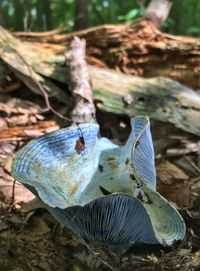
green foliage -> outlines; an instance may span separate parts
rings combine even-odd
[[[130,10],[126,15],[121,15],[117,17],[119,21],[131,21],[141,16],[142,16],[143,13],[141,9],[134,9]]]
[[[64,25],[68,32],[73,30],[74,23],[74,19],[73,8],[74,0],[54,0],[52,1],[51,2],[51,6],[53,17],[53,22],[54,28],[59,26],[60,24]]]
[[[75,9],[75,4],[82,0],[0,0],[0,24],[3,24],[7,28],[16,31],[44,31],[56,28],[61,24],[64,25],[67,31],[71,31],[75,30],[75,18],[78,18],[83,10],[79,10],[79,15]],[[82,14],[87,20],[87,26],[94,26],[109,23],[119,23],[134,20],[142,15],[145,7],[149,2],[150,0],[105,0],[83,0],[81,1],[87,5],[87,14]],[[163,26],[163,30],[175,34],[200,36],[200,0],[170,0],[173,4],[170,16]]]
[[[187,32],[185,32],[189,35],[196,36],[200,36],[200,27],[192,26],[191,26],[187,28]]]

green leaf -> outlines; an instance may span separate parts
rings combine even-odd
[[[135,18],[139,15],[140,15],[140,9],[133,9],[131,10],[127,13],[125,17],[126,17],[126,20],[129,20],[127,21],[132,20]]]

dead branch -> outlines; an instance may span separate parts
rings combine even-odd
[[[85,40],[74,37],[71,43],[68,51],[65,55],[66,59],[66,64],[68,72],[68,78],[69,78],[68,82],[69,90],[73,93],[75,105],[71,113],[72,119],[75,123],[90,122],[93,120],[95,113],[95,108],[92,97],[92,92],[87,69],[87,64],[85,58],[85,49],[86,47]]]
[[[171,9],[172,3],[166,0],[152,0],[146,10],[144,14],[144,18],[148,19],[154,22],[155,26],[159,28],[160,28],[163,23],[167,18]]]

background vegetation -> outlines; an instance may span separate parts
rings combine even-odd
[[[149,0],[0,0],[0,23],[8,29],[16,31],[44,31],[53,29],[62,24],[67,32],[68,31],[76,30],[107,23],[117,23],[134,19],[142,14],[144,7],[148,4]],[[165,31],[175,34],[200,36],[200,0],[170,0],[173,4],[169,19],[167,21],[164,26]]]

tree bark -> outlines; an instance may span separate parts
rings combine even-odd
[[[159,29],[163,23],[167,18],[169,14],[172,5],[169,1],[165,0],[152,0],[146,10],[144,16],[144,18],[148,19],[154,22],[155,26],[156,25]]]
[[[93,122],[95,115],[95,107],[93,102],[92,91],[88,72],[87,68],[87,64],[85,59],[85,55],[86,47],[85,40],[82,40],[76,37],[71,41],[70,47],[68,51],[65,55],[66,59],[66,64],[68,72],[68,79],[69,77],[68,83],[69,89],[73,95],[75,104],[73,110],[71,111],[71,115],[72,121],[76,123]]]
[[[172,123],[177,127],[200,136],[200,124],[199,120],[200,116],[200,95],[192,90],[184,86],[173,80],[165,78],[159,77],[149,79],[145,79],[128,75],[126,75],[108,70],[91,67],[89,68],[90,74],[94,88],[94,97],[97,107],[102,110],[119,114],[125,114],[129,116],[142,115],[147,115],[154,119],[166,122]]]

